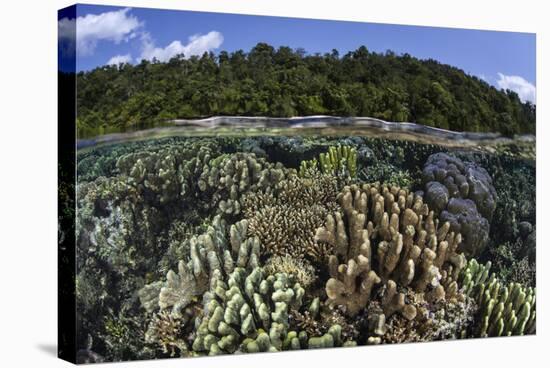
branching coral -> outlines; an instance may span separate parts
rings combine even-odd
[[[258,158],[252,153],[237,153],[232,155],[223,155],[206,163],[204,166],[198,182],[199,189],[204,192],[208,193],[213,202],[219,204],[219,210],[225,214],[239,214],[241,211],[241,195],[248,191],[257,191],[266,190],[269,188],[277,188],[279,182],[284,179],[287,170],[280,164],[271,164],[262,158]]]
[[[398,312],[410,320],[416,317],[418,311],[412,304],[408,304],[406,296],[400,289],[411,288],[417,293],[424,293],[427,299],[435,301],[456,298],[458,293],[456,279],[461,268],[465,266],[465,257],[456,252],[462,236],[449,231],[449,223],[440,223],[420,197],[400,188],[367,184],[360,186],[354,185],[343,189],[338,198],[342,211],[327,216],[326,224],[317,230],[316,242],[327,243],[333,248],[333,254],[329,259],[329,270],[331,278],[327,281],[326,292],[330,303],[344,306],[348,314],[353,316],[366,307],[368,302],[377,297],[385,319]]]
[[[194,197],[195,181],[200,170],[205,163],[209,162],[216,153],[209,145],[201,146],[172,145],[156,152],[142,151],[129,153],[120,157],[115,165],[121,174],[127,176],[129,184],[145,196],[156,198],[154,203],[166,204],[179,199],[183,200],[187,197]]]
[[[356,148],[342,145],[329,147],[328,152],[319,154],[319,160],[315,159],[303,161],[301,163],[299,172],[301,177],[307,177],[311,169],[319,168],[324,173],[343,178],[347,177],[354,178],[357,176],[357,152]]]
[[[287,255],[283,256],[276,256],[269,259],[263,267],[265,272],[269,275],[274,275],[278,273],[285,273],[294,276],[299,283],[306,289],[314,283],[317,279],[315,269],[308,261],[303,260]]]
[[[247,270],[255,269],[259,266],[260,245],[257,238],[247,238],[247,231],[248,223],[245,219],[232,225],[228,228],[224,220],[220,216],[216,216],[211,226],[202,234],[191,238],[188,261],[180,260],[177,273],[171,270],[167,273],[165,281],[158,281],[147,285],[138,292],[142,306],[150,313],[155,312],[148,329],[146,337],[148,342],[161,346],[164,352],[172,354],[189,354],[189,334],[193,331],[181,332],[190,327],[190,322],[197,316],[196,303],[211,286],[228,278],[236,268]]]
[[[471,259],[461,275],[460,281],[466,294],[471,295],[480,304],[480,310],[478,314],[478,327],[476,333],[480,337],[495,336],[504,336],[530,334],[535,333],[536,327],[536,288],[524,287],[517,283],[503,284],[490,271],[491,263],[479,264],[475,259]]]
[[[328,212],[336,208],[336,183],[334,177],[318,173],[317,178],[301,178],[293,175],[281,182],[279,190],[271,193],[251,194],[243,200],[245,204],[245,214],[249,221],[249,235],[258,237],[266,253],[272,255],[290,255],[296,258],[310,258],[317,259],[324,255],[314,241],[315,229],[322,225]]]
[[[251,269],[259,266],[260,244],[257,238],[247,238],[248,221],[244,220],[232,225],[228,229],[225,222],[220,216],[216,216],[212,224],[205,233],[194,237],[190,241],[190,253],[188,262],[181,260],[178,265],[178,274],[171,270],[167,274],[165,282],[155,282],[144,287],[139,293],[142,304],[151,313],[158,305],[162,311],[171,307],[173,316],[180,316],[182,309],[189,305],[195,295],[200,295],[208,289],[209,285],[216,280],[225,278],[237,267]]]
[[[193,349],[198,352],[205,352],[209,354],[232,353],[240,349],[244,351],[282,350],[288,327],[288,314],[290,308],[298,308],[302,305],[302,301],[305,291],[298,283],[294,283],[292,278],[285,274],[279,274],[266,277],[260,268],[256,268],[249,275],[243,268],[237,268],[229,277],[227,284],[221,280],[217,280],[211,287],[209,295],[205,295],[205,315],[197,331],[197,337],[193,344]]]
[[[341,334],[341,327],[337,325],[331,326],[327,333],[320,336],[309,337],[305,331],[290,330],[290,315],[293,310],[298,310],[303,304],[304,290],[299,283],[294,282],[294,276],[283,273],[266,276],[260,267],[249,272],[241,268],[236,268],[226,283],[221,280],[216,281],[205,296],[205,315],[197,330],[197,336],[193,344],[193,350],[199,353],[213,355],[238,352],[247,352],[276,351],[349,345],[353,342],[343,342]]]

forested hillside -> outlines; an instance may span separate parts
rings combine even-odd
[[[283,117],[318,114],[346,116],[368,116],[391,121],[408,121],[457,131],[500,132],[507,135],[529,133],[535,134],[535,106],[530,103],[522,103],[515,92],[498,90],[482,80],[466,74],[460,69],[431,60],[420,60],[407,54],[399,55],[389,51],[383,54],[369,52],[365,46],[341,56],[338,52],[310,55],[303,50],[283,47],[277,49],[261,42],[247,53],[243,51],[212,53],[186,59],[182,55],[165,63],[144,61],[136,65],[105,66],[86,72],[80,72],[77,77],[79,137],[124,130],[151,127],[164,121],[176,118],[196,118],[217,115],[250,115]]]

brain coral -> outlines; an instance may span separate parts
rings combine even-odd
[[[470,256],[475,256],[480,254],[487,244],[489,232],[489,224],[493,216],[497,202],[497,194],[490,176],[485,169],[473,163],[463,161],[453,156],[441,152],[430,155],[424,166],[422,174],[422,180],[424,184],[426,202],[437,214],[442,211],[447,210],[446,219],[452,222],[454,231],[460,231],[464,237],[463,251]]]

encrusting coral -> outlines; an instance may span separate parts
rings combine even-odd
[[[410,290],[430,302],[444,301],[455,302],[460,298],[456,280],[460,271],[466,264],[465,256],[456,252],[462,236],[451,231],[448,223],[440,223],[419,196],[397,187],[364,184],[345,187],[337,198],[342,210],[328,215],[325,225],[317,230],[316,241],[329,244],[333,252],[329,259],[328,266],[330,277],[325,286],[329,304],[342,305],[349,316],[355,316],[373,300],[379,307],[379,312],[371,315],[371,329],[376,336],[372,336],[371,342],[379,341],[385,331],[385,323],[395,312],[412,321],[420,312],[408,299],[406,290]]]
[[[490,272],[491,263],[479,264],[475,259],[471,259],[461,275],[460,282],[465,293],[473,297],[480,305],[477,317],[478,323],[475,333],[479,337],[520,335],[536,333],[536,289],[531,287],[525,287],[517,283],[502,284],[494,274]]]

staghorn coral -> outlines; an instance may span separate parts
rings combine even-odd
[[[323,173],[342,178],[355,178],[357,175],[357,152],[356,148],[349,146],[343,146],[339,145],[329,147],[328,152],[319,154],[319,159],[306,160],[301,162],[299,172],[300,176],[306,177],[310,175],[309,170],[319,168]]]
[[[461,274],[460,281],[465,293],[475,299],[480,307],[477,317],[478,326],[474,332],[477,336],[483,337],[494,336],[503,336],[533,334],[536,330],[536,288],[525,287],[517,283],[502,284],[490,271],[492,263],[480,264],[472,258]]]
[[[336,178],[317,172],[318,176],[314,178],[303,178],[293,175],[280,183],[280,187],[277,191],[269,193],[253,193],[247,196],[243,200],[245,207],[244,213],[249,222],[249,235],[258,237],[267,255],[289,255],[293,257],[302,259],[309,258],[315,262],[324,256],[322,249],[315,244],[314,237],[316,228],[322,225],[328,212],[336,208]]]
[[[419,196],[397,187],[364,184],[345,187],[338,197],[342,211],[327,215],[326,225],[317,230],[316,241],[329,244],[332,248],[333,254],[329,259],[329,272],[331,277],[325,285],[329,303],[344,306],[348,315],[353,316],[366,307],[372,298],[378,298],[383,314],[383,320],[398,312],[410,320],[416,317],[417,311],[413,305],[406,302],[406,297],[400,288],[411,288],[418,293],[424,293],[426,298],[433,301],[447,299],[452,300],[457,297],[457,286],[456,279],[460,270],[466,263],[464,256],[456,252],[462,236],[451,231],[448,223],[440,223]]]
[[[303,260],[287,255],[282,256],[276,256],[269,259],[263,267],[265,272],[269,275],[274,275],[278,273],[285,273],[294,276],[299,283],[306,289],[314,283],[317,279],[315,269],[308,261]]]

